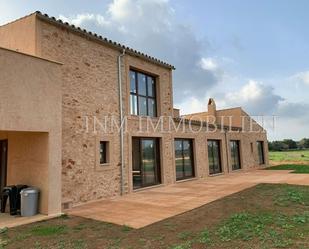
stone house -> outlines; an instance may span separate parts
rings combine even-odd
[[[215,101],[210,99],[207,112],[179,116],[179,110],[173,108],[172,65],[82,29],[43,14],[37,12],[0,27],[0,115],[0,167],[1,173],[0,186],[20,183],[37,186],[41,189],[40,212],[46,214],[56,214],[67,208],[87,202],[129,193],[151,187],[178,183],[184,181],[217,176],[235,171],[263,167],[268,163],[268,152],[266,132],[240,108],[216,110]]]

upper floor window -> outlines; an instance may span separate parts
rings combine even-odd
[[[152,76],[132,70],[130,70],[130,113],[134,115],[149,116],[154,117],[157,115],[156,100],[156,85],[155,78]]]

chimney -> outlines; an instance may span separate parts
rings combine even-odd
[[[208,102],[208,116],[214,117],[209,119],[211,120],[208,121],[212,121],[215,122],[216,120],[216,106],[215,102],[213,98],[210,98]]]

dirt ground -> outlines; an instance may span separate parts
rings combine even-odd
[[[279,165],[288,164],[303,165],[309,165],[309,162],[307,161],[269,161],[269,163],[271,166],[275,166]]]

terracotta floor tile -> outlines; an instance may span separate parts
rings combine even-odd
[[[121,197],[114,198],[113,200],[105,200],[96,202],[73,208],[69,213],[79,216],[90,218],[113,223],[121,225],[125,224],[135,228],[140,228],[151,224],[172,216],[188,211],[206,204],[213,201],[253,186],[259,183],[286,183],[302,185],[309,185],[309,174],[291,174],[287,171],[252,170],[248,172],[237,172],[226,175],[218,176],[205,179],[199,179],[175,184],[137,192]]]

